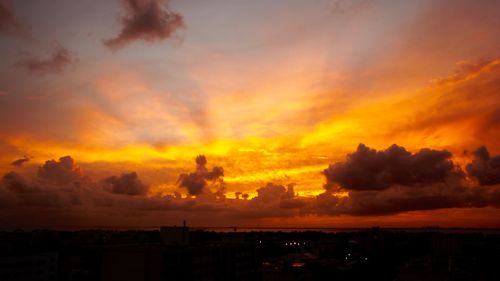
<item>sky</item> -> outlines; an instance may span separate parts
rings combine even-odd
[[[179,224],[185,219],[194,226],[349,227],[421,227],[426,226],[500,228],[500,28],[500,1],[433,0],[409,1],[385,0],[211,0],[111,0],[107,1],[27,0],[0,0],[0,226],[5,227],[150,227]]]

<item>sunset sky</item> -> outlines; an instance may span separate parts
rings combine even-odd
[[[184,218],[193,226],[385,227],[500,227],[500,1],[393,0],[111,0],[107,1],[87,0],[0,0],[0,227],[140,227],[180,224]]]

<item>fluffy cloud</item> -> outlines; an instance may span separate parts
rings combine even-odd
[[[138,176],[136,172],[129,173],[124,173],[119,176],[112,176],[105,179],[103,181],[105,185],[105,189],[112,193],[116,194],[133,195],[142,195],[146,194],[148,190],[148,186],[142,183]]]
[[[38,190],[38,188],[29,186],[23,177],[19,174],[15,172],[8,172],[2,178],[8,189],[13,192],[18,193],[27,193]]]
[[[484,188],[472,188],[460,186],[452,186],[444,184],[436,184],[421,187],[417,190],[408,186],[393,186],[387,189],[379,191],[354,191],[349,193],[349,198],[334,201],[335,205],[331,206],[325,205],[318,211],[333,214],[368,215],[383,215],[399,213],[408,211],[429,210],[433,210],[447,208],[469,208],[484,207],[492,204],[489,199],[493,195],[499,192],[496,190],[491,191]]]
[[[289,191],[287,194],[287,190],[284,186],[280,185],[276,185],[272,183],[267,183],[266,185],[256,190],[258,195],[255,199],[256,201],[260,201],[266,203],[271,202],[275,202],[279,201],[282,197],[293,197],[294,195],[293,190],[293,186],[290,186],[291,195]]]
[[[74,62],[74,60],[71,55],[69,51],[65,48],[60,46],[56,46],[52,53],[49,57],[45,58],[31,57],[22,59],[17,62],[17,65],[24,68],[30,72],[40,74],[59,73],[63,72],[65,68],[69,65]]]
[[[38,174],[39,179],[43,181],[48,183],[59,184],[67,184],[69,183],[78,184],[82,177],[81,169],[77,166],[75,162],[71,156],[65,156],[58,159],[58,161],[54,160],[50,160],[46,161],[44,165],[40,166],[38,170]]]
[[[46,188],[44,186],[33,183],[29,183],[22,175],[14,172],[9,172],[2,177],[2,184],[10,194],[8,194],[11,200],[10,204],[18,204],[30,207],[60,207],[60,199],[58,193]]]
[[[230,206],[232,210],[231,216],[248,219],[257,218],[280,217],[293,217],[312,213],[312,209],[310,208],[314,203],[314,198],[307,197],[309,198],[299,196],[294,190],[294,185],[290,184],[286,186],[272,183],[267,183],[266,185],[257,189],[257,196],[249,200],[246,198],[232,200]]]
[[[473,208],[491,206],[498,206],[500,202],[500,187],[496,186],[489,187],[483,186],[497,184],[500,177],[500,157],[490,157],[486,148],[482,147],[474,152],[475,159],[466,168],[469,175],[478,178],[480,186],[466,186],[465,175],[451,160],[451,152],[423,149],[413,154],[398,146],[394,145],[385,150],[377,151],[360,144],[355,152],[348,155],[346,161],[332,164],[324,172],[327,181],[325,193],[318,196],[316,203],[313,207],[317,213],[362,215],[381,215],[420,210],[431,210],[447,208]],[[349,197],[339,198],[332,194],[333,186],[349,191]]]
[[[82,204],[82,200],[86,197],[93,196],[89,191],[93,190],[91,181],[85,177],[71,156],[65,156],[55,160],[49,160],[39,167],[37,171],[36,177],[30,177],[14,172],[9,172],[4,175],[0,183],[0,197],[10,198],[8,204],[20,210],[25,209],[29,212],[33,212],[33,208],[37,208],[37,211],[42,212],[44,208],[50,208],[51,212],[59,208],[66,208],[70,206]],[[19,211],[19,214],[23,211]]]
[[[179,176],[179,185],[197,197],[183,197],[179,194],[150,196],[122,196],[127,195],[145,195],[149,187],[141,181],[135,172],[109,177],[98,183],[84,177],[73,159],[69,156],[47,161],[39,169],[36,178],[31,180],[21,174],[13,172],[6,173],[0,180],[0,223],[19,224],[10,217],[22,218],[25,223],[32,224],[31,218],[36,211],[38,222],[67,224],[80,219],[107,224],[111,221],[125,223],[140,222],[139,218],[149,218],[154,225],[166,218],[176,219],[180,216],[190,219],[198,219],[198,223],[225,221],[230,220],[235,221],[274,218],[286,218],[315,215],[337,216],[342,215],[365,216],[379,216],[411,211],[433,210],[451,208],[467,208],[500,207],[500,185],[469,185],[453,163],[449,163],[449,152],[423,149],[413,155],[397,145],[381,151],[375,151],[361,145],[357,151],[349,155],[346,161],[335,163],[329,167],[363,167],[372,182],[376,184],[377,188],[358,188],[357,184],[349,187],[339,185],[358,181],[334,180],[340,189],[349,192],[343,196],[330,187],[316,197],[299,196],[292,184],[286,186],[270,183],[256,189],[257,196],[251,199],[241,193],[234,200],[219,195],[220,187],[214,192],[210,189],[222,183],[223,171],[222,167],[207,168],[207,159],[203,155],[196,158],[196,171]],[[495,157],[490,157],[485,147],[475,151],[475,158],[468,166],[469,176],[481,179],[486,174],[488,179],[498,175],[498,169],[486,168]],[[391,174],[397,172],[410,176],[410,181]],[[330,174],[325,173],[326,179],[331,184]],[[415,180],[415,175],[421,175],[422,180]],[[401,170],[391,170],[399,164]],[[482,183],[494,183],[483,179]],[[438,171],[426,171],[434,168]],[[372,168],[376,164],[381,167]],[[369,159],[375,163],[369,164]]]
[[[294,209],[302,207],[305,205],[305,202],[295,193],[293,184],[290,184],[286,187],[282,185],[278,185],[271,183],[267,183],[266,185],[256,190],[258,195],[251,200],[252,204],[261,205],[275,205],[285,209]]]
[[[176,30],[184,25],[183,18],[181,15],[170,10],[167,6],[163,6],[159,0],[124,0],[123,3],[126,9],[126,14],[121,18],[122,28],[121,32],[114,38],[104,41],[105,45],[112,49],[120,48],[132,41],[136,40],[155,41],[164,40],[170,38]]]
[[[210,192],[207,185],[211,182],[215,183],[219,183],[219,190],[216,192],[220,193],[224,188],[223,184],[223,180],[224,172],[223,168],[218,166],[213,167],[210,172],[206,167],[207,161],[205,156],[201,155],[195,158],[196,166],[196,171],[191,173],[185,173],[180,175],[178,182],[179,186],[187,189],[190,195],[198,195],[202,193]]]
[[[410,186],[420,184],[429,184],[446,181],[449,177],[460,173],[451,160],[451,153],[443,150],[434,150],[425,148],[413,154],[409,152],[404,148],[394,144],[385,150],[378,151],[370,148],[361,143],[355,152],[348,155],[346,161],[333,164],[328,167],[324,172],[327,182],[325,186],[329,188],[339,185],[343,188],[351,190],[382,190],[394,185],[401,185]]]
[[[491,156],[487,148],[482,146],[473,152],[474,160],[466,166],[467,173],[471,176],[477,178],[477,179],[481,185],[491,185],[500,184],[500,155]]]

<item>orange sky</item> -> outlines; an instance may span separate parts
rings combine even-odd
[[[2,0],[0,4],[0,171],[2,178],[0,204],[11,210],[0,218],[5,225],[29,225],[37,225],[29,215],[41,211],[40,225],[158,225],[188,218],[195,224],[346,226],[423,226],[427,225],[499,227],[499,182],[483,180],[482,175],[500,180],[500,166],[494,156],[500,154],[500,31],[500,4],[495,1],[364,1],[222,1],[133,0],[127,1],[38,1],[34,4]],[[446,194],[446,204],[392,209],[383,214],[370,214],[357,207],[372,204],[363,197],[371,187],[348,188],[334,175],[335,191],[325,190],[326,178],[323,171],[335,163],[349,163],[348,155],[356,152],[360,143],[384,153],[394,143],[417,156],[421,148],[450,152],[449,160],[463,172],[459,179],[445,177],[446,187],[441,187],[442,181],[406,184],[396,181],[379,191],[380,200],[403,200],[398,196]],[[485,145],[491,156],[483,174],[468,169],[466,165],[482,159],[473,152]],[[338,201],[321,205],[319,194],[331,193]],[[467,188],[459,201],[448,189]],[[208,163],[196,166],[194,158],[204,154]],[[189,186],[202,182],[201,193],[191,192]],[[74,162],[68,166],[57,159],[69,155]],[[482,199],[470,199],[468,193],[477,191]],[[223,167],[223,175],[216,175],[212,167]],[[289,184],[294,184],[290,199],[285,193]],[[136,178],[121,177],[135,171]],[[26,159],[18,165],[11,165],[16,159]],[[250,195],[246,201],[235,193]],[[45,162],[54,159],[52,167]],[[68,177],[66,183],[57,177]]]

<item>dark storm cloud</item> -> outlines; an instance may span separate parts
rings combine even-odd
[[[13,172],[6,173],[0,180],[0,203],[30,212],[34,212],[32,208],[40,208],[40,212],[45,211],[41,208],[48,207],[53,208],[57,207],[66,209],[76,207],[89,211],[102,207],[127,208],[142,210],[162,209],[166,210],[175,207],[183,207],[180,203],[176,205],[171,196],[160,199],[156,198],[147,199],[143,196],[120,196],[116,194],[135,195],[142,195],[147,192],[148,186],[142,183],[135,172],[110,177],[97,184],[89,178],[85,177],[70,156],[64,156],[57,161],[53,160],[46,161],[44,165],[40,166],[36,177],[30,180],[19,173]],[[132,199],[124,199],[127,197]]]
[[[34,57],[21,59],[17,63],[18,66],[22,67],[31,72],[40,74],[59,73],[63,72],[65,68],[69,65],[75,61],[67,49],[60,46],[57,46],[49,57],[43,58]]]
[[[165,3],[165,6],[158,0],[122,0],[126,10],[126,14],[121,18],[122,28],[121,32],[114,38],[104,41],[105,45],[112,49],[120,48],[130,42],[135,40],[156,41],[164,40],[170,38],[176,30],[184,25],[183,17],[179,14],[170,10]]]
[[[55,160],[49,160],[39,167],[35,178],[30,179],[16,172],[9,172],[4,175],[0,184],[0,193],[11,199],[9,204],[19,209],[23,208],[33,213],[33,208],[38,208],[37,211],[43,211],[43,208],[51,208],[51,209],[81,204],[83,196],[91,196],[91,192],[86,194],[85,191],[88,191],[88,187],[83,187],[91,182],[84,177],[73,159],[69,155]]]
[[[279,185],[271,183],[267,183],[266,185],[262,187],[257,189],[257,196],[249,201],[250,206],[258,209],[263,208],[270,209],[268,208],[283,209],[297,209],[305,206],[306,203],[303,198],[302,198],[295,193],[293,184],[289,184],[288,186]]]
[[[179,180],[179,186],[187,188],[189,194],[192,195],[197,195],[201,193],[205,187],[206,185],[206,179],[202,176],[200,176],[196,173],[191,173],[187,174],[181,174]]]
[[[119,176],[112,176],[105,179],[103,181],[105,185],[105,189],[112,193],[116,194],[133,195],[142,195],[146,194],[148,190],[148,186],[142,183],[138,176],[136,172],[129,173],[124,173]]]
[[[60,199],[56,191],[47,189],[40,185],[28,182],[22,175],[14,172],[7,172],[2,178],[2,185],[0,188],[6,188],[1,193],[7,191],[11,201],[9,204],[20,204],[29,207],[51,207],[51,208],[60,206]]]
[[[338,212],[354,215],[383,215],[399,213],[408,211],[433,210],[447,208],[462,208],[485,207],[489,205],[490,191],[482,187],[474,188],[441,184],[419,187],[418,191],[411,187],[407,186],[394,186],[381,191],[355,191],[350,193],[350,198],[337,207]]]
[[[179,186],[187,189],[190,195],[198,195],[205,192],[208,192],[207,186],[209,182],[221,182],[224,175],[224,171],[222,167],[217,166],[213,167],[210,172],[206,167],[207,161],[205,156],[201,155],[195,158],[196,166],[196,171],[191,173],[185,173],[180,175],[178,181]],[[221,190],[223,191],[223,185],[222,185],[218,192]]]
[[[481,185],[491,185],[500,184],[500,155],[491,156],[488,150],[485,146],[482,146],[472,153],[474,157],[473,161],[466,166],[466,170],[469,175],[476,178]]]
[[[368,170],[371,181],[377,183],[377,189],[347,188],[343,186],[343,191],[348,191],[348,196],[339,196],[332,187],[316,197],[301,196],[295,192],[294,184],[284,185],[269,183],[256,189],[257,196],[248,200],[248,194],[238,193],[236,199],[226,198],[221,187],[213,191],[218,184],[222,186],[223,169],[219,166],[208,170],[206,157],[198,156],[195,161],[197,170],[180,176],[178,184],[196,197],[182,197],[178,192],[171,195],[138,196],[147,194],[148,186],[141,181],[135,172],[110,177],[96,183],[84,176],[73,159],[69,156],[47,161],[39,168],[38,175],[30,178],[15,172],[9,172],[0,178],[0,222],[18,225],[11,217],[21,218],[29,224],[43,222],[53,224],[56,220],[63,225],[82,218],[92,222],[106,216],[101,222],[108,223],[118,219],[126,223],[130,217],[142,218],[168,216],[200,216],[204,219],[229,218],[237,220],[272,218],[288,218],[300,216],[319,215],[336,216],[340,215],[371,216],[390,215],[404,212],[456,208],[500,207],[500,185],[473,185],[454,169],[449,172],[449,152],[423,149],[413,155],[400,147],[396,146],[376,152],[361,145],[342,165],[350,166],[372,167],[366,163],[369,158],[382,167],[377,172],[391,174],[394,166],[400,165],[399,173],[422,176],[422,180],[401,180],[399,176],[383,177],[374,175],[374,170]],[[485,168],[495,157],[490,156],[486,148],[480,148],[475,153],[474,160],[468,165],[484,172]],[[35,212],[38,216],[36,221],[31,220]],[[364,159],[360,165],[356,157]],[[484,175],[478,172],[472,176]],[[329,167],[337,167],[337,162]]]
[[[38,178],[43,181],[48,183],[61,184],[66,184],[71,183],[78,184],[82,178],[82,174],[80,169],[75,162],[71,156],[65,156],[58,159],[58,161],[54,160],[50,160],[46,161],[44,165],[40,166],[38,170]]]
[[[235,192],[235,197],[238,201],[240,199],[247,200],[249,197],[250,196],[246,193],[240,192],[239,191]]]
[[[327,189],[324,193],[316,197],[316,202],[311,207],[313,212],[333,215],[337,214],[364,215],[385,215],[410,211],[429,210],[448,208],[477,208],[489,206],[498,207],[500,203],[500,186],[486,186],[500,183],[500,156],[491,157],[484,146],[474,152],[474,159],[466,168],[469,175],[478,178],[480,186],[467,186],[463,173],[451,160],[451,152],[428,149],[423,149],[413,154],[394,144],[386,150],[377,151],[360,144],[354,153],[347,155],[347,161],[332,164],[324,173],[327,182],[325,185]],[[339,198],[333,194],[335,184],[349,192],[349,197]]]
[[[302,215],[313,214],[314,209],[310,207],[314,204],[314,198],[308,197],[303,197],[294,191],[294,184],[285,185],[277,184],[270,182],[256,190],[257,196],[250,199],[247,193],[243,193],[236,199],[229,199],[219,200],[217,204],[225,206],[222,210],[227,211],[226,215],[240,219],[248,219],[269,218],[273,217],[278,218],[292,217]]]
[[[222,212],[227,209],[227,199],[209,193],[201,198],[182,198],[179,193],[175,196],[170,195],[152,196],[123,196],[123,194],[128,195],[144,194],[148,187],[140,181],[136,173],[125,173],[119,176],[111,177],[97,183],[82,175],[72,158],[68,157],[61,157],[58,161],[50,160],[40,167],[38,175],[33,176],[22,175],[15,172],[9,172],[0,177],[0,221],[1,225],[26,226],[56,226],[73,225],[82,218],[89,219],[94,222],[101,219],[103,224],[108,224],[117,219],[125,221],[131,217],[146,218],[161,211],[164,215],[171,216],[184,215],[188,212]],[[65,181],[75,179],[78,185],[67,185]],[[55,180],[58,176],[62,176],[62,180]]]
[[[11,163],[12,166],[20,167],[21,166],[25,163],[29,161],[30,161],[31,158],[27,156],[22,157],[24,158],[17,159],[12,162]]]
[[[459,175],[460,171],[456,167],[450,159],[451,153],[444,150],[434,150],[425,148],[413,154],[409,152],[404,148],[394,144],[385,150],[378,151],[370,148],[361,143],[354,153],[347,155],[347,160],[330,165],[324,172],[327,182],[325,186],[328,190],[336,185],[349,190],[382,190],[394,185],[404,185],[408,186],[422,184],[430,184],[447,180],[451,175]]]
[[[284,196],[289,197],[293,197],[294,195],[293,190],[293,186],[291,186],[291,192],[292,194],[287,193],[287,189],[282,185],[278,185],[271,183],[267,183],[266,185],[257,189],[257,197],[253,199],[258,200],[264,202],[275,202],[279,200]]]
[[[39,190],[38,189],[37,187],[30,186],[23,177],[19,174],[15,172],[8,172],[2,178],[8,189],[13,192],[18,193],[29,193],[35,191]]]
[[[25,28],[19,21],[14,14],[10,6],[5,0],[0,0],[0,34],[11,36],[26,36],[27,32]]]

